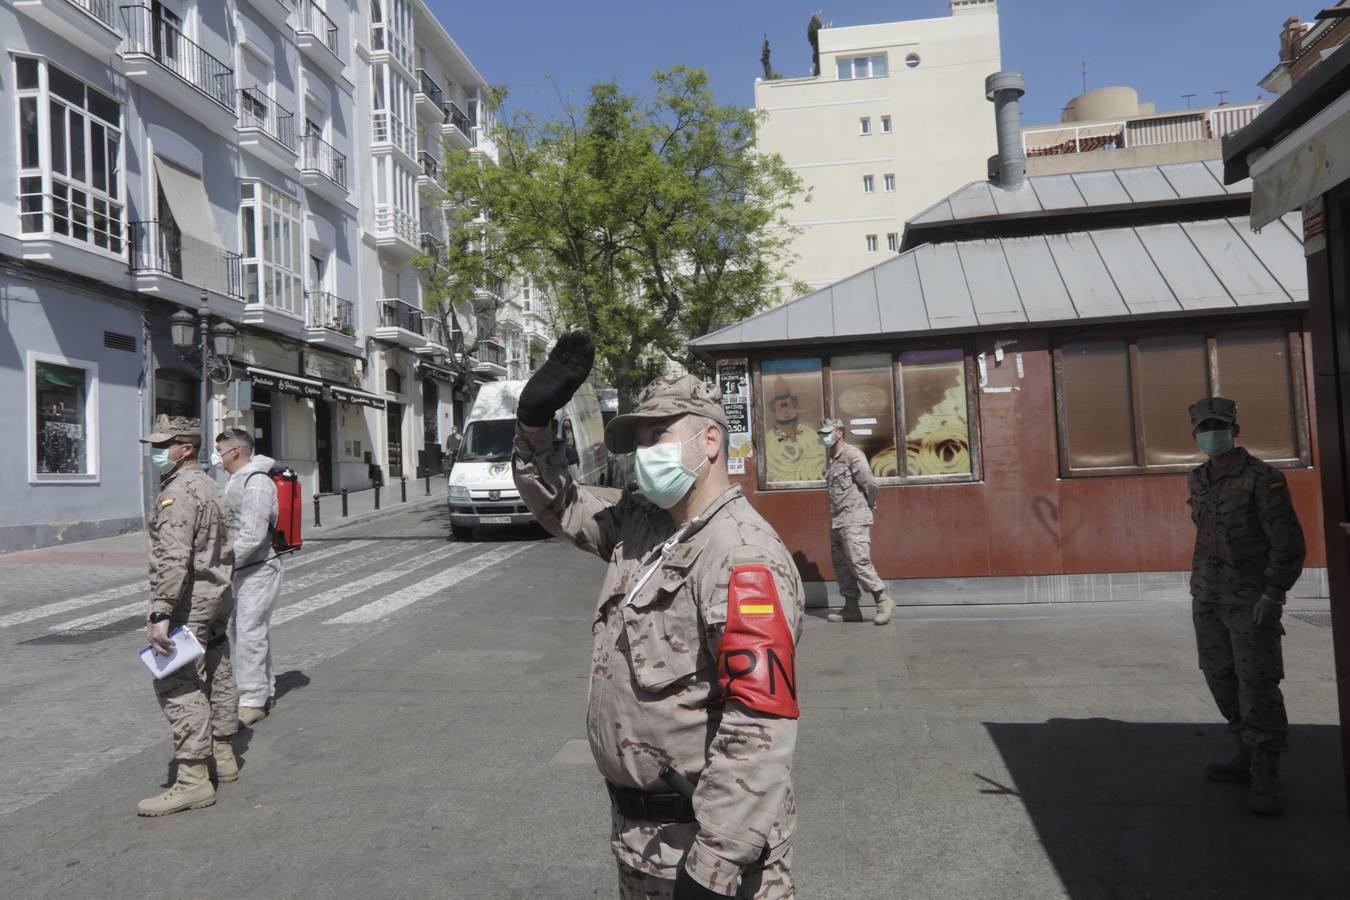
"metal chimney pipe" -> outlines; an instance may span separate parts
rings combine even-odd
[[[995,104],[998,156],[990,160],[990,175],[994,183],[1006,189],[1015,189],[1021,186],[1025,179],[1026,161],[1022,142],[1019,98],[1025,93],[1025,81],[1021,72],[1012,70],[1004,70],[986,77],[986,97]]]

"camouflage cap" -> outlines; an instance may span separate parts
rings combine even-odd
[[[828,434],[836,430],[844,430],[845,426],[842,420],[837,418],[828,418],[822,421],[817,433],[824,434]]]
[[[1193,426],[1198,426],[1203,420],[1214,419],[1229,424],[1236,423],[1236,405],[1234,401],[1223,397],[1206,397],[1192,404],[1188,409],[1190,420]]]
[[[164,414],[159,414],[156,419],[154,431],[139,439],[143,443],[154,444],[167,442],[179,437],[199,438],[201,429],[201,420],[195,417],[171,416]]]
[[[620,453],[632,452],[636,447],[636,427],[644,420],[667,418],[687,414],[702,415],[717,422],[725,431],[729,428],[719,395],[714,389],[693,375],[663,377],[650,385],[639,395],[637,408],[633,412],[614,417],[605,428],[605,444],[610,451]]]

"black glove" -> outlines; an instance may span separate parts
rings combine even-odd
[[[589,376],[594,361],[595,349],[591,337],[584,331],[573,331],[562,336],[554,346],[548,359],[528,381],[519,398],[517,417],[522,424],[533,427],[547,426],[554,414],[566,404]]]
[[[685,867],[681,866],[677,875],[673,895],[673,900],[727,900],[728,895],[720,894],[712,891],[693,879]]]

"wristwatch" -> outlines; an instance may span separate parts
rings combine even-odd
[[[148,620],[149,624],[156,624],[160,622],[168,621],[171,617],[171,613],[161,612],[154,612],[149,615]]]

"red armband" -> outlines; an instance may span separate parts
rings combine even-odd
[[[718,653],[718,674],[724,700],[735,699],[751,710],[787,718],[797,718],[799,714],[795,686],[795,645],[783,611],[771,572],[764,565],[740,565],[732,570],[729,590],[726,623]]]

